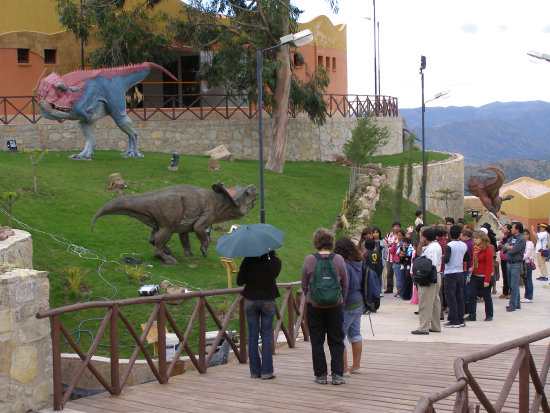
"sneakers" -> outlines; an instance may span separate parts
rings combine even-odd
[[[266,374],[261,376],[262,379],[265,380],[273,379],[277,376],[276,375],[271,373],[272,374]]]
[[[444,324],[443,327],[450,328],[457,328],[461,327],[460,324],[453,324],[450,322],[448,322]]]
[[[541,281],[548,281],[548,277],[546,276],[539,276],[541,277],[536,278],[536,280]]]
[[[335,374],[333,374],[331,383],[334,385],[340,385],[345,384],[345,381],[342,376]]]
[[[458,324],[458,327],[466,327],[466,323],[465,322],[461,322],[463,323]]]
[[[506,311],[508,312],[512,312],[516,310],[514,307],[506,306]]]
[[[327,384],[327,375],[319,375],[321,376],[316,376],[315,381],[316,383],[321,384]]]
[[[476,321],[476,317],[475,315],[471,315],[471,314],[463,320],[468,321]]]
[[[531,299],[523,298],[519,300],[521,301],[519,302],[524,303],[531,303],[534,301]]]

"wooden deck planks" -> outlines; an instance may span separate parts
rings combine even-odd
[[[277,378],[273,380],[250,379],[248,366],[235,363],[210,369],[203,375],[193,372],[171,378],[167,385],[161,385],[156,382],[125,388],[121,396],[110,396],[107,392],[69,402],[66,407],[84,412],[200,412],[220,410],[225,411],[234,409],[269,412],[293,411],[300,412],[334,411],[341,412],[392,412],[411,411],[422,396],[443,388],[455,381],[453,366],[454,358],[488,347],[480,345],[385,341],[364,341],[362,367],[363,374],[355,374],[348,378],[343,386],[321,385],[314,383],[309,343],[299,343],[295,349],[279,348],[274,359]],[[518,351],[510,351],[487,360],[472,364],[470,369],[491,400],[495,400]],[[518,410],[518,387],[515,383],[505,406],[506,411]],[[539,370],[546,351],[546,346],[531,346]],[[454,401],[453,396],[436,404],[437,411],[452,411]],[[476,402],[475,395],[470,391],[470,401]]]

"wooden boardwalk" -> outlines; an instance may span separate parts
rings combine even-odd
[[[300,342],[295,349],[279,348],[274,360],[276,380],[250,379],[248,366],[236,362],[209,369],[207,373],[202,375],[194,371],[170,378],[168,385],[161,385],[155,382],[125,388],[121,396],[110,396],[107,392],[69,402],[65,408],[83,412],[206,412],[210,411],[313,412],[390,412],[411,411],[421,397],[455,382],[453,363],[456,357],[489,347],[485,345],[384,341],[366,341],[363,346],[362,373],[346,378],[346,385],[338,386],[316,384],[313,379],[310,347],[309,343]],[[517,352],[513,350],[471,365],[471,370],[491,400],[495,401]],[[514,385],[503,411],[517,411],[518,386]],[[539,371],[546,349],[546,345],[530,347]],[[436,411],[452,411],[454,401],[454,396],[437,404]],[[470,391],[470,401],[477,402],[474,394]]]

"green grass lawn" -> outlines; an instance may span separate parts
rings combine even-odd
[[[371,159],[371,163],[381,163],[383,168],[391,166],[399,166],[402,155],[403,156],[402,152],[397,154],[373,156]],[[441,161],[449,158],[451,156],[445,153],[437,152],[425,151],[426,162],[437,161]],[[418,164],[422,163],[422,152],[415,148],[413,151],[413,163]],[[404,156],[407,157],[407,153],[405,151]]]
[[[14,154],[0,151],[0,164],[4,173],[0,174],[0,192],[19,191],[23,194],[13,207],[13,214],[22,224],[14,224],[14,228],[23,228],[32,234],[35,269],[48,271],[51,287],[49,304],[52,308],[89,300],[106,300],[136,297],[141,283],[131,280],[121,268],[123,256],[137,258],[150,265],[148,283],[158,284],[165,279],[194,291],[227,288],[227,276],[214,250],[217,240],[230,226],[232,222],[217,224],[212,231],[208,257],[201,257],[198,240],[191,234],[191,244],[195,257],[185,257],[176,235],[168,244],[180,264],[168,267],[152,256],[153,248],[147,241],[151,229],[135,219],[121,215],[105,216],[96,221],[94,231],[90,232],[92,215],[103,205],[118,194],[108,189],[108,178],[111,173],[119,172],[129,188],[123,190],[124,195],[143,193],[177,184],[190,184],[208,188],[219,180],[228,187],[252,184],[259,188],[258,161],[220,162],[222,171],[214,172],[207,169],[208,157],[181,156],[178,172],[167,171],[171,154],[145,153],[144,159],[123,159],[116,151],[97,151],[94,161],[77,161],[68,159],[69,152],[49,152],[38,166],[38,194],[32,193],[33,181],[32,167],[23,154]],[[310,162],[286,162],[284,174],[264,171],[266,222],[284,230],[286,240],[278,253],[283,262],[279,282],[299,281],[304,257],[313,251],[311,236],[317,227],[330,228],[338,215],[348,187],[349,169],[339,165]],[[82,331],[74,335],[84,349],[91,343],[89,331],[94,334],[105,311],[87,310],[62,317],[62,321],[70,332]],[[372,222],[384,232],[389,231],[393,220],[393,191],[384,189]],[[124,307],[123,312],[139,332],[140,323],[145,323],[152,309],[150,305]],[[81,292],[67,292],[65,269],[77,267],[86,272]],[[195,304],[194,300],[169,309],[183,331]],[[405,227],[412,223],[417,206],[404,201],[402,222]],[[237,223],[259,223],[259,198],[254,209]],[[125,331],[120,337],[121,344],[132,344],[133,340]],[[214,305],[223,305],[224,296],[208,299]],[[0,213],[0,226],[8,223],[7,215]],[[108,356],[108,349],[103,347],[96,353]],[[213,322],[209,321],[208,328],[215,329]],[[235,259],[237,267],[242,259]],[[234,295],[226,301],[233,302]]]
[[[135,219],[122,215],[105,216],[96,221],[94,231],[90,232],[92,215],[103,205],[118,194],[108,189],[108,174],[120,172],[128,187],[123,191],[125,195],[147,192],[176,184],[189,184],[209,188],[213,183],[221,181],[228,187],[252,184],[259,188],[258,162],[250,161],[220,162],[222,171],[214,172],[207,169],[208,157],[181,156],[178,172],[167,171],[171,154],[145,153],[144,159],[123,159],[117,151],[97,151],[94,161],[77,161],[68,159],[69,152],[49,152],[38,166],[38,195],[30,191],[33,186],[32,167],[23,154],[0,152],[0,163],[3,171],[10,171],[0,175],[0,192],[17,191],[24,193],[13,207],[13,214],[33,236],[34,269],[48,271],[51,285],[50,304],[51,308],[88,300],[136,298],[140,283],[129,280],[127,274],[121,270],[121,258],[129,256],[140,259],[152,266],[148,283],[159,283],[165,279],[194,291],[227,288],[227,276],[214,250],[218,238],[229,229],[231,221],[214,226],[207,259],[201,256],[198,239],[191,233],[191,245],[195,258],[185,257],[177,236],[173,236],[169,246],[180,263],[176,266],[166,266],[152,256],[153,248],[147,241],[150,229]],[[303,260],[307,254],[312,252],[311,239],[314,230],[319,227],[330,227],[337,216],[348,186],[349,171],[346,167],[324,163],[304,162],[300,163],[286,162],[284,174],[264,171],[266,222],[285,230],[284,246],[278,252],[283,262],[283,268],[278,280],[282,282],[299,281]],[[80,293],[66,292],[66,275],[62,270],[77,266],[87,273],[83,281],[87,289]],[[104,315],[101,311],[92,310],[61,319],[70,331],[75,331],[82,320]],[[146,322],[151,309],[134,306],[123,310],[135,326]],[[259,223],[259,198],[254,209],[237,223]],[[177,319],[182,322],[191,312],[186,305],[178,307]],[[89,322],[82,325],[82,329],[96,331],[100,322]],[[7,225],[7,216],[0,213],[0,225]],[[120,343],[131,340],[123,336]],[[212,300],[222,302],[223,296]],[[90,340],[85,334],[82,341]]]

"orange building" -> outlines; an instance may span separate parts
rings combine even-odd
[[[63,74],[80,68],[81,64],[80,43],[71,32],[65,30],[57,21],[58,17],[53,0],[17,0],[16,5],[9,1],[0,1],[0,69],[2,73],[0,80],[0,96],[29,96],[35,94],[40,78],[54,71]],[[300,25],[298,30],[311,29],[315,41],[299,49],[305,60],[303,67],[297,69],[298,76],[304,79],[306,68],[314,68],[318,65],[327,68],[330,78],[327,93],[338,94],[347,94],[347,68],[346,25],[333,26],[328,17],[320,16],[311,21]],[[207,60],[206,54],[183,49],[173,52],[179,55],[176,64],[168,69],[182,82],[194,81],[194,74],[201,63]],[[160,10],[168,14],[177,15],[183,6],[181,0],[166,0],[158,5],[155,11]],[[180,84],[177,89],[168,92],[189,93],[208,93],[219,92],[206,90],[206,85],[189,90]],[[88,44],[84,48],[85,56],[98,45],[91,35]],[[147,80],[161,81],[161,73],[152,73]]]

